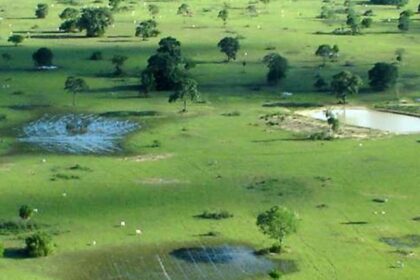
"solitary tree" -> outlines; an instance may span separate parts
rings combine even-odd
[[[31,257],[41,257],[48,256],[52,251],[53,247],[52,240],[50,236],[44,233],[34,233],[34,234],[30,236],[25,239],[26,247],[25,249],[28,256]]]
[[[75,106],[76,106],[76,97],[77,93],[83,92],[88,90],[89,88],[86,82],[81,78],[77,78],[73,76],[68,76],[65,82],[64,89],[70,93],[72,94],[72,105]]]
[[[48,4],[38,4],[36,9],[35,12],[36,17],[41,19],[46,17],[48,14],[49,9]]]
[[[228,9],[225,8],[223,9],[220,11],[219,10],[218,18],[219,18],[223,21],[223,25],[226,26],[226,23],[229,16],[229,12]]]
[[[125,72],[122,70],[122,66],[123,66],[125,62],[128,58],[127,56],[119,55],[114,55],[111,60],[112,64],[114,64],[115,68],[114,74],[115,76],[119,76],[123,74]]]
[[[183,107],[182,112],[186,112],[187,110],[187,102],[188,100],[193,101],[197,99],[199,95],[198,88],[198,84],[194,79],[190,78],[185,78],[180,81],[180,82],[177,87],[176,91],[171,95],[170,94],[169,101],[170,103],[175,102],[180,99],[183,103]]]
[[[326,80],[323,77],[319,76],[316,79],[315,84],[314,82],[314,87],[319,91],[323,91],[327,89],[328,88],[328,84]]]
[[[37,51],[33,53],[32,57],[35,64],[35,66],[39,67],[46,66],[50,66],[54,63],[52,61],[54,56],[51,50],[48,48],[43,47],[43,48],[38,49]]]
[[[368,71],[369,81],[369,85],[375,90],[380,91],[388,89],[395,85],[397,81],[398,77],[398,67],[393,64],[381,62],[375,64],[373,68]]]
[[[8,38],[8,42],[12,43],[16,46],[17,46],[23,42],[25,38],[21,35],[12,35]]]
[[[22,205],[19,209],[19,217],[24,220],[29,220],[32,215],[34,211],[33,208],[32,208],[27,205]]]
[[[191,17],[192,15],[192,11],[190,9],[189,5],[185,3],[182,4],[178,7],[177,14],[183,16],[184,18],[184,24],[185,22],[185,18],[187,17]]]
[[[373,22],[373,19],[371,18],[363,18],[361,22],[361,26],[364,28],[370,28]]]
[[[339,49],[337,45],[332,46],[325,44],[319,46],[315,53],[315,55],[321,57],[323,60],[323,64],[325,67],[327,59],[333,60],[332,61],[338,57]]]
[[[402,12],[398,20],[398,29],[401,31],[405,32],[409,30],[410,26],[410,15],[411,14]]]
[[[277,243],[272,247],[277,247],[281,249],[283,245],[285,237],[292,233],[295,233],[297,230],[297,226],[298,222],[296,214],[286,208],[282,208],[277,206],[275,206],[270,209],[258,215],[256,224],[264,234],[277,241]]]
[[[106,28],[114,22],[112,14],[109,9],[105,8],[86,8],[82,9],[82,13],[80,18],[78,22],[78,26],[80,30],[86,30],[86,37],[99,37],[104,35]]]
[[[346,99],[347,95],[352,94],[357,94],[359,90],[363,83],[361,78],[359,76],[348,71],[342,71],[332,77],[331,88],[332,93],[335,94],[338,99],[344,104],[346,103]]]
[[[281,56],[280,54],[276,53],[271,53],[267,55],[263,58],[263,62],[267,65],[268,69],[269,69],[267,75],[267,82],[272,85],[276,85],[279,81],[286,77],[286,75],[288,68],[288,63],[287,59]]]
[[[155,20],[147,20],[139,23],[136,28],[135,36],[140,37],[144,40],[145,40],[148,38],[155,37],[159,35],[160,33],[158,29],[157,28],[157,24]]]
[[[399,63],[403,62],[405,54],[405,49],[401,48],[397,48],[399,49],[396,49],[395,53],[396,57],[395,59],[399,62],[401,62]]]
[[[221,52],[225,53],[227,57],[227,62],[229,62],[231,60],[236,60],[236,55],[237,53],[240,48],[239,40],[236,38],[230,37],[226,37],[219,41],[218,46]]]
[[[156,16],[159,12],[160,11],[159,6],[158,6],[154,4],[149,4],[148,6],[148,10],[153,19],[155,19]]]

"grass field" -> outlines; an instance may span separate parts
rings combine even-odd
[[[6,115],[6,120],[0,120],[0,220],[17,220],[17,210],[24,203],[39,209],[33,220],[50,226],[57,248],[52,256],[38,259],[0,258],[0,280],[91,279],[83,273],[83,265],[95,265],[95,254],[115,249],[153,246],[164,249],[174,244],[207,243],[212,238],[199,236],[210,231],[220,232],[219,241],[241,243],[260,248],[271,245],[271,241],[259,232],[255,224],[256,215],[274,205],[283,205],[298,212],[301,220],[298,231],[285,241],[290,251],[274,258],[294,260],[300,271],[285,275],[283,279],[355,279],[420,280],[420,223],[412,219],[420,215],[420,152],[419,135],[396,135],[362,140],[346,139],[331,141],[297,141],[291,132],[267,128],[259,116],[281,110],[261,106],[266,102],[280,101],[281,91],[293,92],[290,102],[317,102],[327,105],[336,104],[336,98],[328,94],[315,92],[312,86],[320,60],[314,53],[319,44],[338,44],[341,52],[339,61],[320,70],[326,78],[342,70],[346,61],[354,63],[350,70],[361,75],[367,85],[367,71],[378,61],[392,62],[396,48],[405,48],[406,54],[401,70],[400,97],[409,100],[420,98],[420,16],[413,15],[411,30],[406,33],[398,32],[396,20],[401,12],[394,7],[370,6],[375,12],[373,27],[360,36],[335,36],[316,32],[330,32],[344,22],[344,17],[328,23],[316,18],[323,3],[311,0],[272,1],[267,12],[260,3],[261,15],[253,18],[242,14],[249,1],[231,1],[230,17],[224,29],[217,15],[224,1],[188,0],[195,16],[184,20],[175,14],[180,1],[153,1],[161,10],[157,18],[162,35],[146,41],[134,37],[135,21],[150,18],[142,1],[133,1],[134,10],[117,13],[115,25],[101,38],[82,38],[83,33],[66,35],[54,33],[61,22],[57,15],[67,6],[48,0],[43,1],[52,5],[46,19],[34,19],[34,10],[38,1],[0,0],[0,53],[9,53],[13,60],[0,62],[0,115]],[[82,113],[101,113],[113,111],[158,111],[157,117],[127,117],[141,125],[142,129],[128,137],[123,153],[112,155],[67,155],[47,153],[18,145],[16,139],[23,125],[44,115],[74,112]],[[152,93],[150,98],[138,98],[139,74],[154,51],[160,38],[171,35],[181,41],[184,54],[200,63],[191,72],[200,84],[201,97],[206,103],[192,104],[186,114],[178,113],[182,105],[168,103],[168,92]],[[273,47],[290,61],[291,68],[286,79],[277,87],[265,87],[266,69],[260,59]],[[223,55],[217,48],[217,42],[226,35],[243,36],[237,61],[225,65]],[[34,71],[31,56],[36,49],[44,46],[53,49],[57,71]],[[79,95],[76,110],[71,105],[71,95],[63,90],[64,81],[69,74],[86,78],[91,91]],[[394,92],[373,93],[366,85],[359,94],[348,99],[351,104],[373,105],[396,99]],[[128,73],[123,79],[106,77],[113,69],[110,59],[116,53],[130,57],[124,67]],[[225,209],[234,214],[233,218],[220,221],[201,220],[193,217],[204,210]],[[10,251],[24,246],[23,235],[0,235],[0,239]],[[15,47],[6,41],[11,31],[32,34],[21,46]],[[106,60],[93,62],[87,59],[96,50],[103,51]],[[76,179],[50,179],[58,174],[74,175]],[[388,203],[374,203],[372,198],[389,198]],[[68,169],[77,164],[90,171]],[[228,117],[222,114],[238,111],[241,115]],[[418,3],[411,1],[407,7],[416,10]],[[138,227],[144,232],[140,237],[133,234]],[[150,147],[155,139],[161,143],[160,147]],[[121,220],[127,223],[125,228],[118,227]],[[19,110],[15,105],[32,105]],[[263,181],[263,187],[249,188]],[[383,240],[395,240],[392,247]],[[248,61],[243,72],[242,60]],[[368,9],[357,4],[357,10]],[[400,261],[405,267],[395,268]],[[95,240],[97,246],[88,246]],[[86,264],[79,261],[87,257]]]

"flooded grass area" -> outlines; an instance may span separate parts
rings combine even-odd
[[[93,115],[77,115],[70,114],[61,116],[51,116],[47,115],[39,119],[24,126],[21,135],[17,141],[35,146],[49,152],[54,152],[76,154],[102,154],[115,152],[121,150],[119,143],[125,136],[139,128],[139,124],[125,120],[111,119]]]
[[[296,264],[292,261],[273,261],[265,257],[257,256],[251,248],[240,245],[221,244],[217,245],[189,244],[193,246],[173,248],[163,248],[159,246],[134,246],[99,250],[78,254],[69,255],[60,257],[59,262],[64,265],[58,274],[59,279],[102,280],[120,279],[129,280],[133,279],[158,280],[166,279],[177,280],[198,280],[202,279],[213,280],[225,279],[226,280],[255,279],[259,276],[265,275],[274,268],[281,270],[285,273],[297,272]]]

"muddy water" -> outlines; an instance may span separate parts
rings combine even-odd
[[[420,133],[420,118],[409,116],[391,113],[372,110],[365,108],[352,108],[340,109],[336,108],[331,111],[344,123],[351,125],[374,129],[384,131],[401,134]],[[303,114],[319,120],[326,120],[324,109],[302,112]]]

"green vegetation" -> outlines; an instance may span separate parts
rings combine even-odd
[[[44,257],[50,255],[52,252],[53,247],[52,240],[50,236],[44,233],[36,233],[29,236],[25,239],[26,248],[25,249],[28,256],[33,258],[40,257]]]

